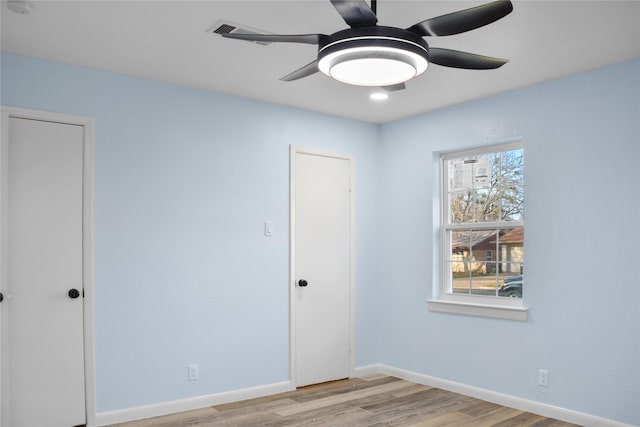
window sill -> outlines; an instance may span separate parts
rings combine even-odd
[[[511,307],[485,304],[467,303],[429,299],[427,303],[429,311],[464,315],[485,317],[521,321],[527,321],[528,315],[528,308],[524,307]]]

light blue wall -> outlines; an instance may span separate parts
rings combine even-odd
[[[379,358],[381,363],[478,387],[640,425],[640,227],[640,60],[626,63],[386,124],[381,131],[380,166],[380,227],[381,290]],[[425,301],[432,296],[433,276],[434,209],[437,203],[436,160],[439,151],[510,140],[521,136],[525,142],[526,230],[526,272],[525,303],[530,309],[530,320],[525,323],[427,312]],[[549,369],[549,389],[537,387],[537,369]]]
[[[240,98],[8,54],[2,54],[2,105],[14,106],[95,117],[95,330],[97,409],[101,412],[286,381],[289,375],[289,287],[289,144],[295,144],[355,154],[356,161],[356,225],[357,363],[362,366],[376,362],[375,308],[375,245],[371,243],[375,218],[378,126],[256,102]],[[199,363],[201,380],[187,383],[187,364]],[[263,224],[266,219],[275,221],[275,237],[263,237]]]
[[[95,117],[96,273],[96,362],[98,411],[107,411],[284,381],[288,375],[288,144],[298,144],[355,154],[357,175],[356,350],[357,366],[380,363],[634,424],[640,424],[640,316],[640,190],[640,60],[378,126],[213,93],[8,54],[2,54],[2,104]],[[526,229],[527,283],[525,299],[531,317],[526,323],[429,313],[425,302],[432,292],[434,231],[433,212],[437,198],[434,152],[502,141],[522,136],[526,149]],[[535,380],[538,368],[549,369],[550,388],[539,389]],[[200,382],[186,382],[186,365],[200,363]],[[276,237],[264,238],[261,230],[265,219],[275,220]]]

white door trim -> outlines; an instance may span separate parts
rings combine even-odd
[[[349,283],[350,291],[350,303],[349,326],[350,335],[349,356],[349,377],[355,376],[355,189],[355,160],[352,155],[334,152],[324,151],[306,147],[291,145],[290,150],[290,273],[289,277],[290,319],[290,381],[295,388],[297,384],[296,373],[296,316],[295,251],[295,230],[296,221],[295,204],[296,184],[295,179],[296,165],[295,158],[298,153],[343,159],[349,161],[351,187],[350,200],[350,273]]]
[[[95,390],[93,328],[93,255],[94,205],[93,183],[94,169],[94,122],[93,118],[87,117],[20,108],[2,106],[0,120],[2,127],[0,154],[0,189],[1,197],[0,220],[0,237],[6,235],[6,225],[7,159],[6,152],[9,137],[8,124],[10,117],[36,120],[84,126],[83,190],[83,249],[84,323],[85,392],[85,406],[87,426],[95,426]],[[4,238],[0,247],[0,289],[5,289],[6,277],[6,250]],[[8,414],[0,412],[0,425],[7,426]],[[0,349],[7,347],[7,334],[2,334]],[[2,325],[6,325],[6,310],[0,310],[2,317]],[[2,389],[0,389],[0,398],[6,391],[6,381],[2,381]],[[6,368],[4,359],[0,359],[1,366],[0,373]]]

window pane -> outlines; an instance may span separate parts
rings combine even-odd
[[[470,250],[471,240],[471,231],[449,231],[449,240],[451,245],[449,263],[449,269],[451,276],[452,292],[457,293],[468,293],[470,288],[470,276],[471,254]]]
[[[498,295],[504,297],[512,297],[521,298],[523,290],[524,250],[524,227],[501,229],[500,235],[498,239],[499,252],[498,269],[499,267],[501,281]]]
[[[500,274],[503,279],[516,275],[522,275],[524,272],[524,265],[521,263],[502,263],[501,268],[502,270]]]
[[[517,149],[515,150],[505,151],[501,153],[500,176],[500,185],[505,187],[520,186],[524,185],[524,174],[523,151],[522,149]]]
[[[523,150],[521,149],[502,152],[501,157],[499,173],[500,177],[498,181],[498,191],[502,212],[500,219],[505,221],[516,220],[524,220],[524,214],[523,210],[524,202],[524,189]]]
[[[500,205],[501,209],[500,220],[507,221],[520,221],[524,220],[524,191],[522,186],[514,186],[512,187],[505,187],[500,190]]]
[[[499,268],[500,274],[522,274],[524,262],[524,227],[516,227],[514,228],[504,228],[500,230],[497,241]]]
[[[523,277],[522,273],[517,275],[504,275],[498,292],[498,296],[503,297],[522,298],[523,288]]]
[[[449,185],[448,187],[450,191],[472,190],[475,188],[481,188],[485,186],[488,176],[488,159],[475,156],[470,157],[464,157],[448,160],[448,175]]]
[[[462,191],[460,192],[455,192],[450,195],[450,219],[451,223],[458,223],[473,222],[473,192],[469,191]]]
[[[501,205],[499,192],[494,188],[486,188],[486,189],[475,190],[475,199],[473,200],[475,212],[474,222],[492,222],[500,220]]]
[[[497,261],[495,258],[497,254],[496,245],[498,230],[470,230],[472,244],[471,253],[471,257],[473,260],[471,271],[472,271],[471,288],[471,294],[478,295],[486,295],[495,296],[496,292],[497,280],[496,270],[497,266]]]
[[[484,155],[478,156],[473,159],[472,167],[473,173],[473,189],[492,188],[496,184],[495,180],[499,175],[496,174],[497,170],[497,165],[499,165],[499,153],[489,153]]]
[[[475,273],[472,279],[471,290],[471,294],[475,295],[492,296],[496,296],[498,284],[498,277],[494,271],[491,273],[492,267],[491,263],[485,263],[485,270]],[[495,268],[495,263],[493,266]]]
[[[469,272],[455,271],[452,267],[451,274],[451,281],[452,287],[451,292],[457,294],[469,294],[471,287],[471,277]]]

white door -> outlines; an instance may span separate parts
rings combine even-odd
[[[351,180],[351,158],[299,150],[294,147],[292,151],[293,210],[294,279],[295,333],[295,369],[296,387],[349,377],[351,362],[350,350],[352,293],[351,288],[351,217],[352,213]]]
[[[4,293],[3,309],[8,310],[3,332],[8,339],[2,381],[9,381],[3,392],[3,412],[8,411],[8,427],[76,426],[86,424],[83,325],[83,156],[84,130],[82,126],[10,117],[8,141],[4,151],[6,169],[3,174],[6,192],[4,196],[6,220],[3,237],[5,254]]]

